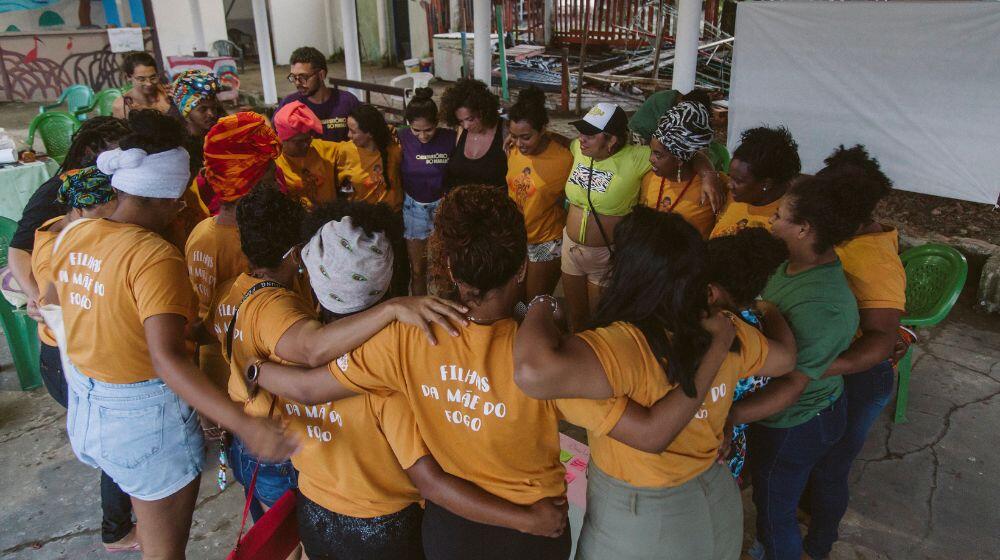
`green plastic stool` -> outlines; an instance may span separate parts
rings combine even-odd
[[[90,86],[82,84],[73,84],[63,90],[56,103],[39,107],[39,113],[43,114],[50,111],[57,109],[64,104],[66,105],[66,111],[71,114],[75,114],[80,109],[88,106],[92,104],[95,96],[94,92]],[[87,116],[84,114],[79,120],[84,120]]]
[[[33,118],[29,126],[27,144],[30,149],[33,145],[36,132],[41,134],[42,142],[48,155],[61,164],[67,155],[74,134],[80,126],[80,122],[68,113],[60,111],[49,111]]]
[[[40,347],[37,332],[37,323],[27,313],[25,309],[16,309],[4,298],[0,296],[0,320],[12,357],[22,390],[30,390],[42,385],[39,360]],[[17,228],[17,223],[5,217],[0,217],[0,268],[8,266],[8,252],[9,244]]]
[[[947,317],[957,301],[967,279],[968,265],[964,256],[953,247],[937,244],[929,244],[909,249],[901,255],[906,274],[906,314],[901,319],[901,324],[913,327],[929,327],[937,325]],[[899,377],[894,423],[907,422],[906,414],[910,376],[912,367],[912,346],[898,365]]]
[[[115,88],[108,88],[97,93],[92,104],[81,108],[75,111],[75,115],[78,120],[84,120],[88,114],[96,110],[99,116],[112,116],[114,101],[123,96],[122,90]]]

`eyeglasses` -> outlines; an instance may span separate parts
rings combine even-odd
[[[138,84],[154,84],[159,82],[159,76],[132,76],[132,81]]]
[[[317,75],[319,71],[308,74],[290,74],[285,78],[291,83],[305,83]]]

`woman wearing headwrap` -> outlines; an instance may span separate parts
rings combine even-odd
[[[240,245],[240,239],[236,221],[236,202],[240,199],[264,178],[273,174],[274,161],[281,152],[281,146],[277,136],[263,116],[252,112],[242,112],[221,118],[206,136],[204,146],[205,159],[203,170],[196,179],[202,198],[209,200],[209,208],[215,215],[202,220],[193,230],[187,240],[184,250],[190,281],[199,302],[199,319],[205,321],[217,286],[247,270],[248,263]],[[229,371],[218,344],[211,344],[200,347],[200,364],[203,371],[222,388],[226,387]]]
[[[701,104],[685,101],[668,110],[661,118],[650,142],[650,161],[652,168],[642,179],[640,198],[642,204],[660,211],[677,213],[694,226],[704,238],[708,237],[715,222],[715,216],[710,206],[701,204],[702,192],[702,177],[695,169],[693,163],[695,156],[709,145],[713,136],[708,113]],[[724,185],[727,177],[720,176]]]
[[[44,297],[52,283],[51,258],[53,245],[60,231],[68,224],[80,218],[100,218],[108,215],[115,209],[116,199],[109,177],[93,166],[68,171],[58,176],[62,181],[55,201],[69,209],[65,214],[45,221],[35,234],[31,258],[31,269],[40,293],[39,306],[47,304]],[[138,550],[138,543],[134,525],[131,520],[132,508],[128,497],[109,476],[101,471],[102,538],[105,549],[111,552]],[[64,408],[68,406],[67,387],[55,334],[43,321],[38,322],[38,335],[41,343],[40,358],[40,370],[44,384],[52,397]]]
[[[285,191],[308,207],[333,201],[337,194],[337,176],[336,161],[341,143],[321,139],[323,127],[319,119],[308,106],[298,101],[293,101],[283,106],[274,116],[274,125],[282,144],[282,152],[276,162],[278,167],[277,180]]]
[[[295,450],[297,442],[286,436],[278,423],[248,416],[196,368],[185,346],[185,331],[196,310],[181,253],[160,236],[183,204],[181,197],[189,184],[188,153],[181,147],[183,132],[178,122],[151,109],[131,113],[132,133],[121,140],[117,149],[100,154],[96,167],[110,176],[119,204],[105,220],[78,220],[67,226],[54,243],[51,261],[53,285],[46,300],[61,303],[66,342],[66,370],[69,398],[67,429],[72,448],[82,463],[105,470],[131,498],[137,518],[137,531],[144,555],[153,558],[183,558],[204,462],[204,445],[196,409],[238,435],[256,455],[280,462]]]

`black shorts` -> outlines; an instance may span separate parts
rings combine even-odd
[[[358,518],[332,512],[313,502],[299,492],[296,506],[300,538],[309,560],[424,560],[421,538],[421,522],[424,512],[416,502],[396,513],[372,518]]]
[[[532,535],[501,527],[477,523],[456,515],[427,500],[424,514],[423,531],[424,549],[428,560],[568,560],[572,543],[569,528],[558,538],[550,538]]]

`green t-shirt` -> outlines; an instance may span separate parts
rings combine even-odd
[[[643,176],[653,168],[649,162],[650,150],[648,146],[627,145],[613,155],[601,161],[594,160],[581,152],[579,138],[571,141],[570,150],[574,160],[565,188],[566,199],[572,204],[588,211],[591,203],[598,214],[610,216],[623,216],[629,213],[633,207],[637,205]],[[571,238],[575,238],[576,232],[569,232]],[[591,191],[588,202],[588,187]]]
[[[843,392],[843,378],[839,376],[825,378],[821,377],[836,358],[849,347],[859,324],[859,318],[856,300],[847,283],[840,260],[790,276],[786,273],[788,262],[783,263],[769,280],[762,294],[763,299],[772,302],[785,316],[798,344],[796,369],[811,378],[797,402],[788,408],[765,419],[759,423],[772,428],[789,428],[805,423],[836,400]]]
[[[629,121],[630,130],[643,138],[648,143],[657,127],[659,120],[665,113],[679,102],[680,98],[679,92],[675,90],[663,90],[652,94],[645,100]]]

